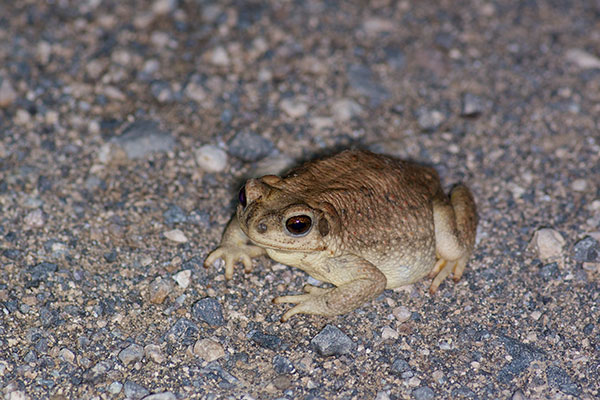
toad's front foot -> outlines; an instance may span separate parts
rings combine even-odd
[[[220,246],[209,254],[204,263],[205,268],[210,267],[216,260],[220,258],[224,260],[225,264],[225,277],[228,281],[233,278],[234,264],[240,261],[244,266],[245,272],[250,272],[252,269],[252,258],[257,257],[265,253],[263,248],[256,246],[244,244],[245,245],[228,245]]]
[[[333,310],[328,302],[330,300],[332,293],[337,288],[322,288],[307,284],[304,287],[305,294],[299,295],[282,296],[273,299],[273,302],[277,304],[288,303],[298,304],[296,306],[289,310],[280,318],[283,323],[296,314],[312,314],[329,316],[342,314]]]

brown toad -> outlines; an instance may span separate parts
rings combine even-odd
[[[465,185],[454,186],[449,196],[444,193],[437,173],[433,168],[365,151],[350,150],[319,160],[309,162],[293,170],[285,177],[270,175],[248,180],[240,191],[237,212],[225,230],[220,246],[206,258],[205,267],[220,258],[225,260],[225,278],[232,279],[234,263],[241,261],[248,273],[252,267],[252,258],[265,254],[279,262],[302,269],[316,279],[333,284],[333,289],[305,285],[305,294],[274,298],[274,303],[293,303],[298,304],[283,315],[283,322],[298,313],[332,316],[349,312],[382,293],[385,288],[394,288],[415,282],[427,275],[434,277],[429,291],[434,292],[451,271],[455,280],[459,280],[473,250],[478,219],[472,194]]]

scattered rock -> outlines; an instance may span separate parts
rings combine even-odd
[[[213,50],[210,56],[210,62],[214,65],[220,67],[225,67],[229,66],[230,62],[230,58],[227,52],[223,47],[219,46],[214,49]]]
[[[291,168],[295,162],[293,159],[285,154],[278,153],[274,154],[272,152],[268,157],[261,160],[255,163],[253,167],[248,174],[249,177],[258,177],[271,174],[276,175],[280,175]]]
[[[359,104],[354,101],[350,99],[340,99],[333,103],[331,107],[331,111],[335,120],[339,122],[343,122],[347,121],[363,112],[362,108]]]
[[[31,211],[25,216],[23,221],[26,227],[31,228],[39,228],[44,226],[45,224],[45,220],[43,212],[40,208],[35,210]]]
[[[305,115],[308,111],[308,105],[300,100],[288,99],[284,99],[279,103],[280,108],[289,116],[294,119],[299,118]]]
[[[285,357],[280,355],[275,355],[272,362],[274,370],[279,374],[291,374],[295,372],[295,368],[288,358]]]
[[[274,150],[274,144],[269,140],[251,131],[244,130],[237,133],[229,142],[229,153],[243,161],[248,162],[254,162],[262,159]]]
[[[171,392],[163,392],[161,393],[157,393],[149,395],[143,398],[143,400],[176,400],[177,398],[175,394]]]
[[[484,110],[484,104],[483,99],[471,93],[467,93],[463,95],[462,101],[461,116],[466,117],[475,117],[481,114]]]
[[[574,255],[574,259],[579,262],[596,263],[600,263],[600,244],[597,240],[590,236],[586,236],[575,244],[573,249]]]
[[[203,170],[207,172],[217,173],[223,171],[227,168],[228,162],[228,157],[226,152],[216,146],[210,145],[204,145],[195,151],[195,155],[196,161],[199,167]]]
[[[597,57],[581,49],[571,49],[566,52],[566,59],[571,62],[575,64],[579,67],[583,69],[596,69],[600,68],[600,58]]]
[[[558,388],[562,392],[569,395],[575,396],[579,396],[581,390],[580,389],[577,384],[573,383],[572,379],[565,370],[560,367],[556,366],[548,366],[546,370],[546,374],[549,386],[551,387]]]
[[[147,358],[158,364],[163,364],[166,360],[165,356],[162,351],[160,346],[159,346],[155,344],[150,344],[144,347],[144,353],[146,357]]]
[[[124,393],[126,398],[134,400],[139,400],[143,398],[149,394],[149,390],[142,386],[138,384],[131,381],[127,380],[124,385]]]
[[[422,386],[417,388],[412,391],[412,395],[415,399],[416,400],[430,400],[435,398],[435,393],[430,387],[426,386]]]
[[[206,361],[210,362],[218,359],[225,356],[225,352],[221,344],[211,339],[202,339],[197,341],[194,346],[193,353]]]
[[[157,16],[164,15],[168,14],[172,12],[176,9],[178,0],[155,0],[152,6],[152,13]]]
[[[118,357],[125,366],[129,365],[130,363],[134,363],[142,360],[144,353],[144,347],[134,343],[119,352]]]
[[[406,372],[411,370],[409,363],[405,360],[401,358],[396,358],[393,362],[391,366],[391,372],[396,375],[401,376]]]
[[[108,388],[109,393],[116,395],[120,393],[123,387],[123,384],[119,382],[115,381],[110,384]]]
[[[271,350],[278,351],[283,349],[287,347],[284,343],[278,336],[266,334],[257,330],[253,330],[248,335],[251,340],[260,346]]]
[[[441,111],[437,110],[432,110],[421,108],[417,111],[418,123],[421,129],[426,132],[431,132],[437,129],[445,120],[445,116]]]
[[[192,307],[192,315],[197,319],[205,322],[213,326],[220,326],[225,324],[225,322],[222,311],[222,307],[220,303],[214,298],[207,297],[197,301]]]
[[[311,346],[322,356],[326,356],[339,355],[348,353],[353,349],[354,345],[351,339],[338,328],[333,325],[327,324],[324,329],[311,340]]]
[[[188,242],[188,239],[184,233],[179,229],[174,229],[163,233],[165,234],[164,235],[167,239],[176,243],[184,243]]]
[[[7,78],[0,77],[0,108],[6,108],[10,106],[15,102],[17,98],[17,94],[10,82]]]
[[[555,230],[547,228],[542,228],[535,232],[530,245],[537,252],[538,258],[544,262],[550,262],[559,260],[562,256],[563,252],[563,247],[565,244],[565,240],[559,232]]]
[[[178,206],[174,204],[169,204],[168,208],[163,214],[164,222],[168,225],[172,225],[180,223],[185,223],[187,220],[187,216],[185,212]]]
[[[180,318],[169,330],[164,337],[172,343],[179,343],[185,346],[188,346],[195,342],[199,332],[199,328],[195,323],[190,320],[186,318]]]
[[[389,90],[379,82],[370,68],[364,65],[358,64],[354,64],[349,67],[347,74],[348,83],[352,89],[360,95],[369,98],[371,107],[375,107],[387,100],[391,98],[391,94]]]
[[[172,277],[175,281],[181,288],[185,289],[190,285],[191,281],[191,279],[192,271],[188,269],[189,270],[184,270],[179,272]]]
[[[284,391],[288,389],[291,385],[292,383],[290,377],[284,374],[280,375],[278,375],[272,382],[275,387],[279,390]]]
[[[404,306],[401,306],[394,308],[392,312],[395,318],[400,322],[404,322],[410,319],[412,314],[408,308]]]
[[[386,326],[382,328],[381,336],[383,340],[393,339],[394,340],[398,338],[399,337],[399,333],[395,330],[388,326]]]
[[[75,355],[70,349],[66,348],[62,348],[59,352],[59,357],[63,360],[71,364],[74,364],[75,359]]]
[[[151,303],[158,304],[162,304],[171,292],[173,288],[171,283],[166,279],[162,279],[161,277],[157,277],[150,285],[149,290],[149,299]]]
[[[144,158],[154,152],[160,153],[169,151],[175,146],[175,141],[171,134],[160,129],[157,122],[149,120],[137,120],[129,125],[120,136],[113,138],[111,141],[123,149],[129,159],[137,159]]]
[[[578,192],[582,192],[586,191],[587,187],[587,181],[584,179],[577,179],[572,182],[571,186],[573,190]]]

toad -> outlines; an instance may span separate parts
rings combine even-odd
[[[433,279],[429,291],[435,292],[443,280],[452,273],[455,281],[460,279],[474,247],[478,219],[475,202],[469,189],[461,184],[454,186],[448,195],[444,193],[438,174],[433,168],[361,150],[348,150],[329,157],[306,163],[282,177],[270,175],[248,180],[239,192],[238,210],[225,230],[220,246],[206,257],[205,266],[211,266],[219,257],[225,261],[225,279],[232,279],[235,263],[242,262],[246,272],[252,271],[252,258],[266,254],[275,261],[299,268],[318,280],[333,284],[327,288],[305,284],[304,294],[276,297],[273,302],[297,304],[282,316],[282,322],[299,313],[329,316],[345,314],[380,295],[384,290],[414,283],[428,275]]]

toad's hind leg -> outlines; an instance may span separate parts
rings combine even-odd
[[[455,282],[461,278],[474,246],[478,219],[475,202],[471,193],[465,185],[458,185],[451,190],[449,202],[445,196],[435,200],[433,209],[436,241],[436,252],[438,256],[438,260],[429,276],[435,277],[430,287],[431,293],[435,292],[441,283],[452,272]]]

